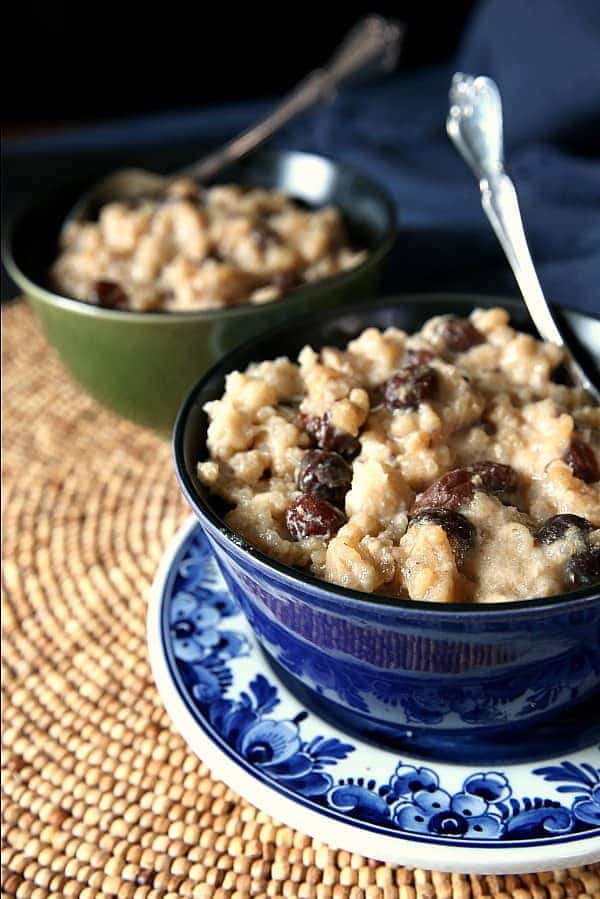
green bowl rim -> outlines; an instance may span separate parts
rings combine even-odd
[[[141,311],[108,309],[79,299],[64,296],[32,280],[16,263],[13,253],[14,233],[31,208],[30,204],[14,217],[7,229],[6,239],[2,243],[2,255],[5,266],[10,276],[24,293],[50,305],[81,314],[100,318],[143,322],[205,320],[240,317],[255,314],[274,307],[271,303],[260,305],[247,303],[222,309],[181,311],[175,312],[163,311],[145,312]],[[326,161],[338,170],[342,170],[364,182],[386,211],[388,222],[385,232],[363,262],[351,269],[298,288],[278,302],[284,301],[292,314],[298,305],[312,297],[344,285],[374,267],[387,255],[397,237],[397,211],[395,202],[388,191],[376,181],[353,167],[323,154],[283,149],[264,149],[256,152],[266,157],[275,158],[285,156],[306,157]]]

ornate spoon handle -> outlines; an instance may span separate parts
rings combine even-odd
[[[400,24],[377,15],[371,15],[362,20],[348,33],[327,65],[310,73],[283,100],[269,115],[213,153],[178,173],[201,181],[209,179],[228,164],[246,155],[265,141],[285,124],[311,106],[334,94],[338,86],[348,79],[360,73],[364,75],[390,70],[396,62],[399,53],[403,29]]]
[[[453,78],[450,93],[450,109],[446,124],[447,133],[477,177],[481,193],[482,206],[502,246],[535,326],[543,339],[563,347],[565,342],[543,293],[528,247],[514,184],[504,170],[502,106],[499,92],[495,82],[484,76],[474,77],[458,73]],[[573,379],[598,399],[598,391],[577,362],[569,356],[567,362]]]
[[[516,192],[512,181],[504,171],[503,158],[503,129],[501,100],[497,86],[491,79],[481,76],[476,78],[458,73],[453,78],[450,93],[450,109],[447,121],[448,134],[479,180],[483,208],[505,252],[533,320],[541,336],[546,340],[561,346],[564,342],[549,309],[533,264],[525,235]]]

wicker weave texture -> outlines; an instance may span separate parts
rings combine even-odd
[[[305,899],[509,899],[600,898],[600,865],[528,876],[472,877],[390,867],[377,861],[330,848],[267,817],[222,784],[188,749],[170,723],[153,684],[146,653],[145,622],[147,595],[162,552],[187,513],[172,474],[168,445],[100,408],[72,383],[46,344],[27,306],[19,302],[3,311],[4,435],[3,470],[3,620],[2,895],[31,899],[62,897],[138,899],[285,897]]]

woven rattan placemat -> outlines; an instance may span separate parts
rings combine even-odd
[[[188,749],[171,725],[154,687],[146,655],[145,622],[147,595],[162,552],[187,513],[172,474],[168,444],[102,409],[75,386],[48,348],[28,308],[20,302],[3,311],[4,479],[3,797],[2,895],[22,897],[112,897],[146,899],[188,896],[217,899],[250,897],[301,897],[311,899],[447,899],[490,896],[529,899],[600,896],[600,865],[528,876],[470,877],[396,868],[347,852],[334,850],[270,819],[223,785]]]

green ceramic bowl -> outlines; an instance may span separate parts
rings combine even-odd
[[[324,311],[351,301],[371,299],[378,287],[383,261],[393,243],[395,228],[394,202],[377,184],[348,167],[316,155],[286,151],[262,151],[226,170],[218,180],[280,189],[313,206],[332,204],[343,210],[355,244],[369,248],[365,262],[350,271],[297,289],[285,299],[261,306],[245,306],[213,311],[178,313],[142,313],[104,309],[56,294],[48,284],[47,272],[56,254],[60,225],[83,187],[52,193],[27,211],[10,229],[4,252],[7,271],[32,303],[47,336],[77,380],[101,402],[133,421],[169,434],[179,404],[193,384],[232,347],[270,327],[287,322],[294,314]]]

